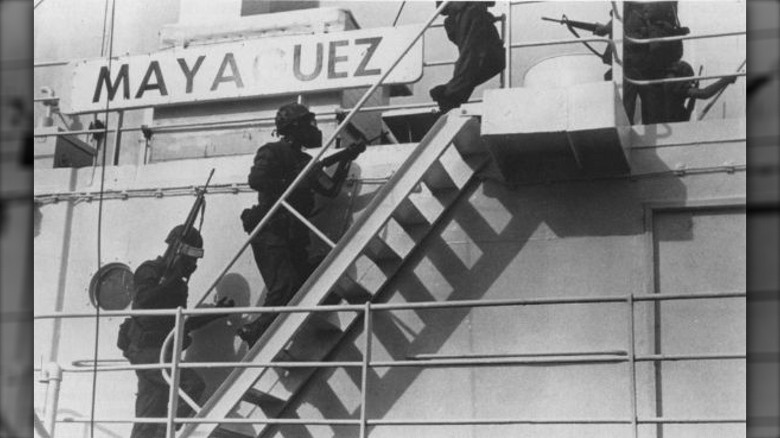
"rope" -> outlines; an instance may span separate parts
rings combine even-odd
[[[395,27],[397,24],[403,10],[406,3],[406,1],[402,1],[396,16],[393,22],[392,27]]]
[[[90,422],[90,437],[94,438],[95,434],[95,412],[97,389],[97,365],[99,353],[100,325],[100,315],[101,305],[100,301],[101,291],[101,282],[97,282],[95,291],[96,299],[94,348],[93,355],[95,363],[93,367],[91,395]],[[98,205],[97,236],[97,261],[98,273],[102,267],[102,255],[103,195],[105,188],[106,165],[107,159],[107,151],[106,142],[104,142],[101,171]],[[109,39],[108,70],[111,71],[113,60],[113,49],[114,35],[113,33],[115,22],[116,0],[113,0],[111,10],[111,35]],[[107,132],[110,100],[107,99],[105,112],[106,122],[103,136],[104,140],[107,138]],[[108,19],[104,19],[104,39],[105,37],[105,27]],[[106,11],[108,8],[108,0],[106,0]],[[103,48],[101,48],[101,55],[102,57]],[[97,121],[97,112],[95,115]]]

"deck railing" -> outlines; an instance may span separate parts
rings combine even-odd
[[[98,372],[117,372],[154,369],[169,370],[175,375],[179,369],[252,368],[361,368],[361,419],[290,419],[180,418],[171,416],[167,418],[100,418],[96,419],[64,417],[56,419],[61,423],[127,423],[140,422],[176,424],[194,423],[303,425],[350,425],[362,428],[360,437],[365,437],[365,428],[369,426],[420,425],[579,424],[623,424],[631,427],[633,437],[637,437],[639,424],[701,424],[746,423],[746,418],[719,416],[639,417],[637,410],[638,390],[636,380],[636,364],[640,362],[662,362],[736,360],[746,360],[746,352],[726,352],[659,354],[636,354],[635,315],[636,303],[689,300],[746,299],[746,292],[706,292],[686,294],[631,294],[619,296],[560,297],[490,300],[469,300],[402,303],[366,303],[362,305],[327,305],[308,307],[262,307],[112,311],[101,312],[100,318],[131,316],[176,316],[176,332],[182,332],[184,317],[220,314],[313,313],[349,312],[363,314],[363,358],[359,361],[278,361],[263,363],[229,362],[181,362],[175,359],[161,363],[140,365],[115,364],[116,360],[101,362],[97,368]],[[367,371],[374,368],[424,367],[525,366],[538,364],[582,366],[604,364],[625,364],[629,384],[626,390],[631,404],[630,417],[535,418],[531,417],[499,418],[456,418],[448,419],[396,418],[391,420],[368,418],[366,411],[370,391]],[[376,312],[391,312],[433,309],[494,308],[528,306],[595,305],[604,304],[624,305],[626,318],[625,345],[610,350],[588,351],[564,351],[533,354],[430,355],[421,355],[401,360],[376,360],[372,358],[373,316]],[[94,318],[95,314],[86,312],[35,314],[34,319]],[[94,364],[88,361],[80,361],[62,369],[63,374],[92,373]],[[175,407],[168,412],[175,412]]]

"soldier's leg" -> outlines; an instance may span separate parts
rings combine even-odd
[[[623,97],[624,107],[629,123],[633,124],[634,120],[634,116],[636,101],[638,95],[638,91],[636,86],[625,80],[623,82]]]
[[[256,241],[252,243],[253,252],[259,269],[265,283],[267,292],[263,305],[268,307],[283,306],[291,299],[300,284],[299,276],[293,263],[287,239],[281,238],[277,234],[263,232]],[[246,325],[240,329],[238,335],[252,346],[273,321],[278,314],[263,313],[252,322]]]
[[[441,112],[446,112],[464,103],[468,100],[479,81],[481,64],[481,53],[473,48],[467,47],[460,51],[459,56],[455,64],[452,79],[445,85],[434,87],[430,92],[431,97],[439,104]]]
[[[180,371],[180,388],[192,398],[197,403],[205,390],[205,383],[198,373],[192,369],[188,368],[182,368]],[[178,404],[177,413],[177,417],[190,417],[193,413],[192,409],[185,401],[180,400]],[[177,425],[177,430],[180,426],[182,425]]]
[[[135,416],[139,418],[165,418],[167,415],[168,391],[168,385],[163,381],[159,370],[137,370],[136,374],[138,378],[138,389],[135,406]],[[159,423],[137,423],[134,424],[131,434],[131,438],[164,438],[166,428],[165,424]]]
[[[505,51],[504,51],[503,47],[492,47],[484,52],[484,56],[481,57],[481,64],[478,72],[477,85],[481,85],[494,77],[500,73],[505,69],[506,63]]]

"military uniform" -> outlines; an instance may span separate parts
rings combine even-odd
[[[459,55],[454,68],[453,78],[446,84],[437,86],[430,90],[430,95],[439,105],[441,111],[446,112],[468,101],[475,88],[501,72],[505,67],[505,50],[501,39],[494,24],[495,17],[487,10],[488,2],[453,2],[448,5],[445,12],[447,15],[444,24],[448,39],[458,46]]]
[[[705,88],[699,88],[697,81],[671,82],[651,86],[649,115],[644,123],[669,123],[689,121],[693,110],[696,99],[708,99],[730,84],[736,82],[736,76],[722,78]],[[686,62],[682,61],[673,64],[667,71],[665,75],[666,78],[681,78],[694,76],[693,68]]]
[[[688,28],[680,26],[677,17],[677,1],[641,2],[625,2],[625,16],[624,31],[626,36],[637,39],[646,39],[685,35],[689,32]],[[653,80],[663,78],[669,66],[681,59],[683,52],[683,45],[681,41],[655,42],[647,44],[638,44],[626,43],[624,47],[624,76],[634,80]],[[637,95],[640,99],[642,119],[643,124],[653,123],[653,119],[663,110],[663,92],[663,87],[655,86],[637,86],[624,80],[624,105],[629,121],[633,122]]]
[[[268,225],[263,228],[251,243],[254,258],[262,276],[267,290],[263,306],[284,306],[290,301],[313,269],[309,262],[309,255],[307,250],[310,240],[308,228],[295,218],[283,210],[278,210]],[[294,147],[286,140],[268,143],[258,149],[248,179],[249,186],[258,192],[258,205],[244,211],[242,218],[245,231],[249,234],[311,159],[309,155]],[[315,199],[312,184],[304,179],[289,199],[290,205],[303,215],[308,216],[313,212]],[[262,314],[245,328],[254,333],[262,333],[275,318],[277,314]]]
[[[165,261],[160,256],[156,259],[144,262],[134,273],[135,294],[132,310],[167,309],[187,306],[188,287],[182,278],[171,278],[160,284],[165,268]],[[166,336],[174,327],[176,317],[172,316],[132,316],[129,328],[129,346],[124,350],[124,354],[131,364],[158,364],[162,344]],[[163,378],[159,369],[153,370],[136,370],[138,386],[135,408],[135,417],[147,417],[166,418],[168,413],[169,386]],[[183,367],[180,371],[180,388],[197,401],[205,389],[204,381],[194,370]],[[150,438],[165,437],[166,425],[161,423],[135,423],[130,438]],[[176,417],[185,417],[191,415],[192,409],[183,401],[179,401]],[[184,349],[189,345],[191,339],[187,335],[184,340]]]

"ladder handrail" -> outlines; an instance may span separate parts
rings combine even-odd
[[[320,159],[333,143],[335,139],[394,69],[417,42],[441,12],[453,0],[444,0],[420,29],[412,40],[372,86],[367,90],[342,121],[324,144],[320,150],[307,164],[274,203],[228,263],[218,275],[198,301],[194,307],[200,306],[215,288],[258,234],[303,180],[308,177],[308,173],[317,165]],[[173,339],[176,327],[167,334],[161,348],[159,362],[165,363],[165,352],[169,347]],[[171,385],[171,377],[164,368],[161,372],[163,379]],[[178,388],[179,393],[183,395],[188,404],[191,404],[182,390]],[[178,349],[174,352],[177,356],[182,353]],[[174,410],[175,406],[169,406],[169,410]]]

